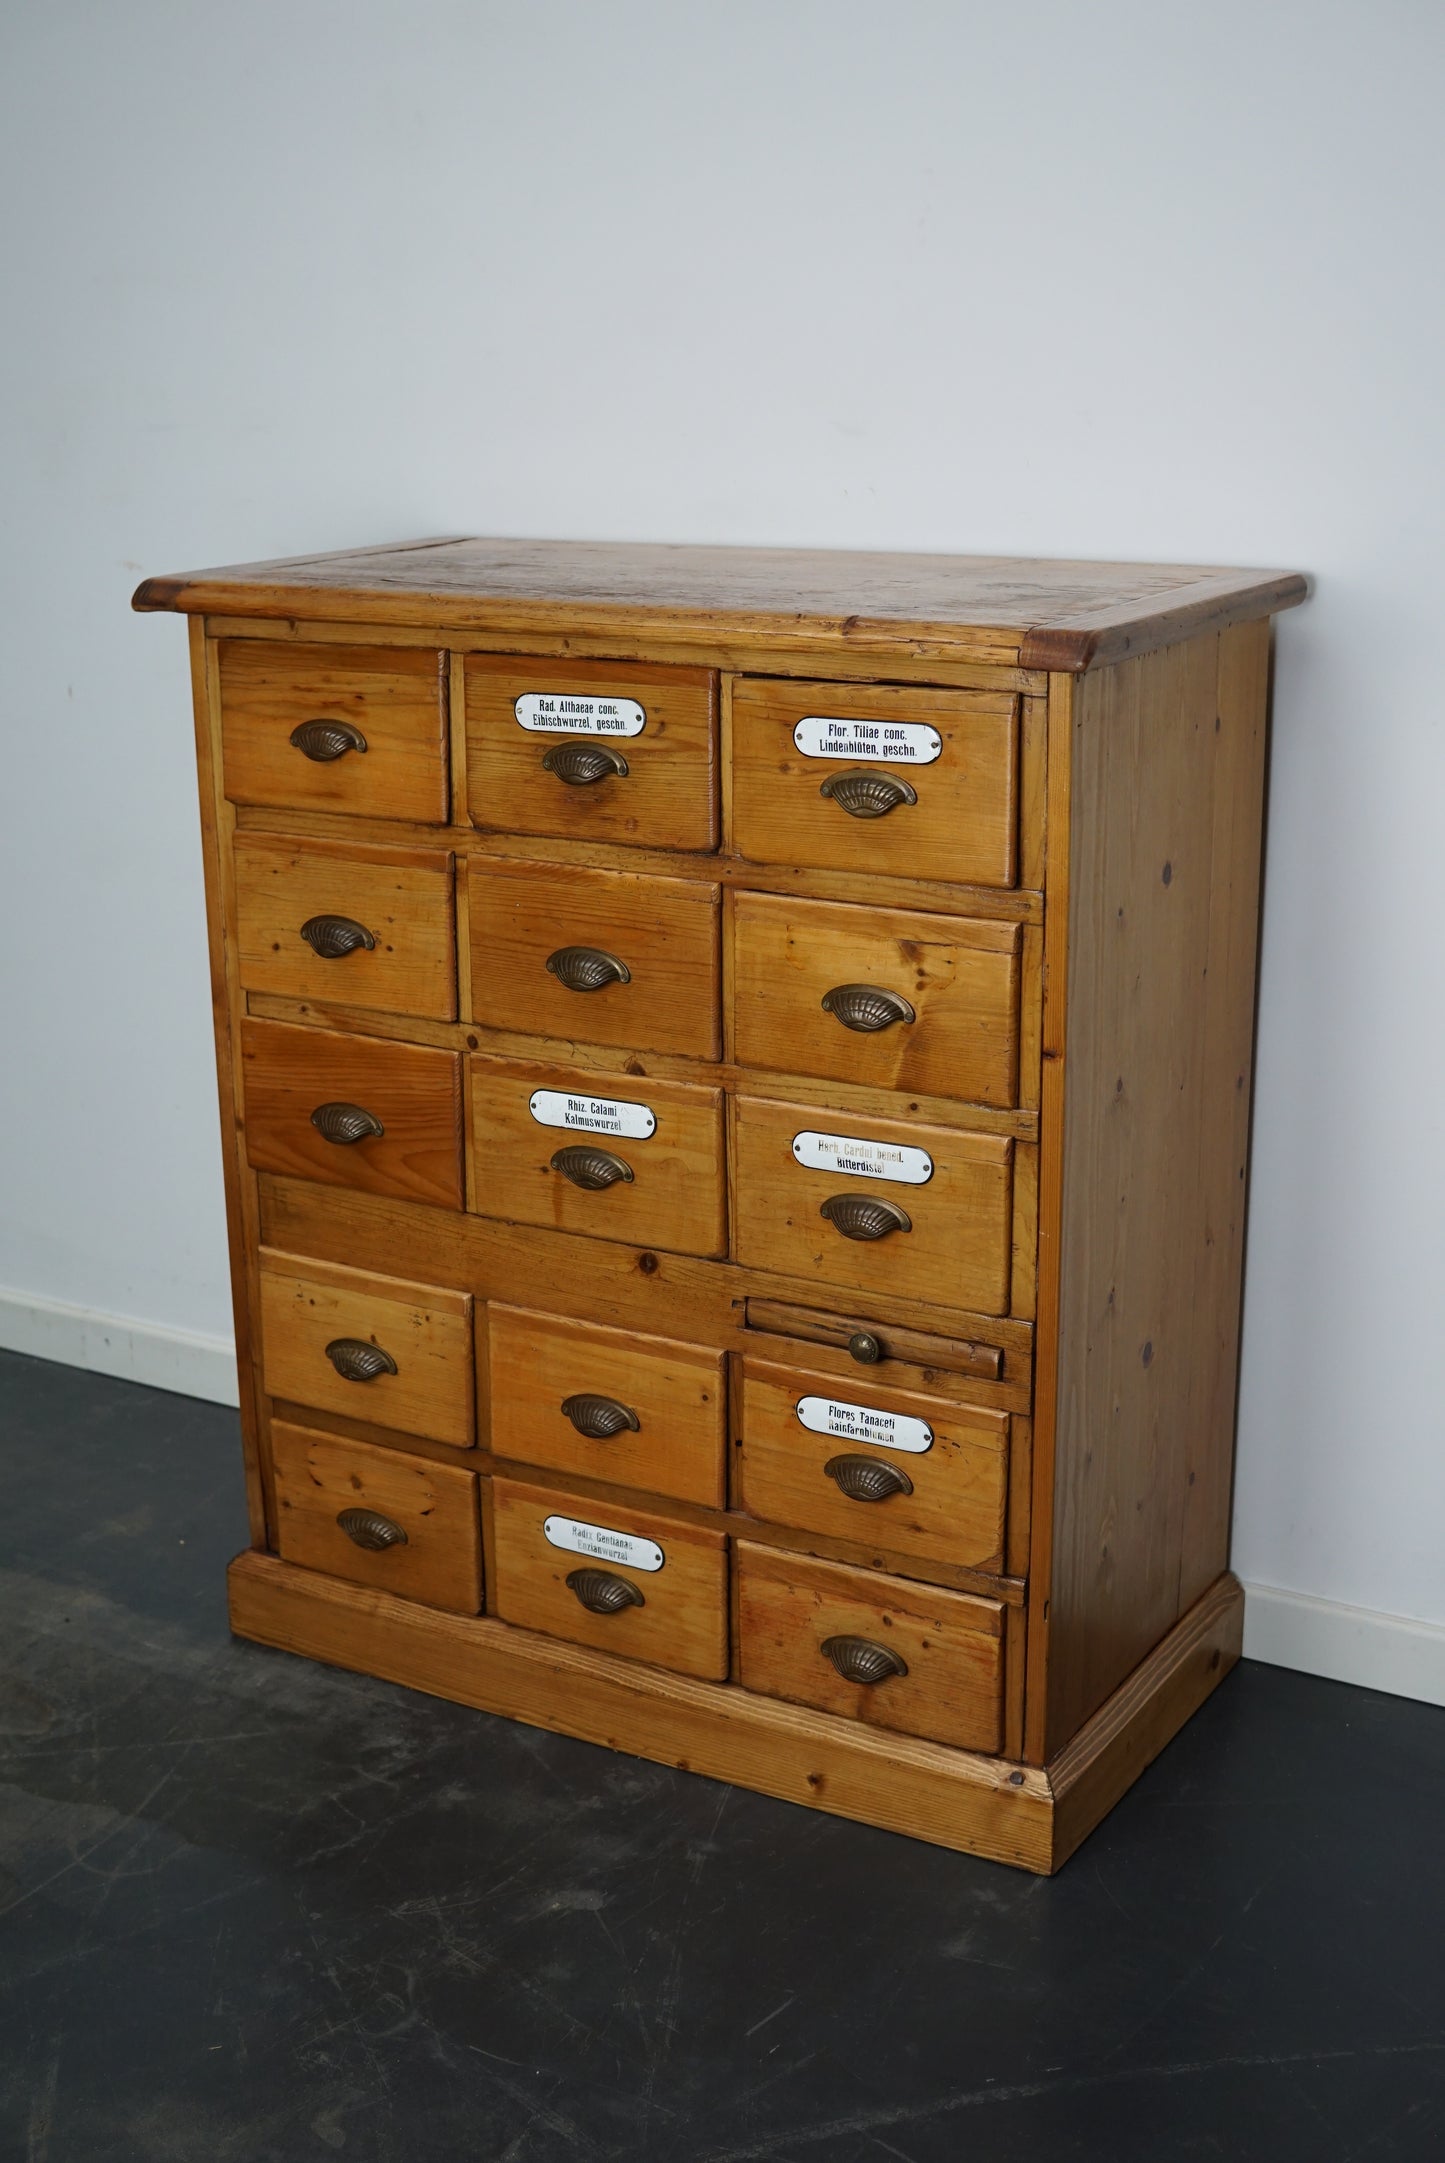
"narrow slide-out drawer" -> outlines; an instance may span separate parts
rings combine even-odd
[[[241,984],[245,990],[440,1020],[453,1020],[457,1013],[452,860],[449,853],[327,844],[308,839],[241,834],[235,842],[236,897]]]
[[[751,861],[1007,887],[1016,883],[1017,703],[1011,694],[775,681],[740,679],[733,689],[733,799],[736,846]]]
[[[716,675],[711,670],[624,662],[583,662],[471,654],[465,662],[469,814],[477,829],[696,851],[717,846]]]
[[[462,1448],[474,1442],[471,1298],[468,1294],[333,1265],[262,1248],[260,1258],[263,1382],[268,1395]]]
[[[1015,1103],[1018,1063],[1020,926],[741,892],[733,900],[733,1000],[736,1059],[746,1066],[1004,1106]]]
[[[393,649],[346,645],[293,645],[274,639],[231,639],[219,644],[224,787],[227,798],[240,804],[295,808],[443,825],[449,813],[445,654],[433,649]]]
[[[709,883],[579,868],[487,863],[473,856],[468,881],[473,1019],[486,1027],[563,1039],[712,1058],[719,1055],[719,890]]]
[[[649,1512],[615,1508],[562,1492],[497,1478],[492,1482],[495,1573],[494,1606],[503,1621],[707,1679],[722,1680],[727,1672],[727,1567],[724,1535]]]
[[[477,1213],[680,1253],[720,1256],[725,1244],[723,1123],[721,1091],[639,1077],[474,1057],[469,1063]]]
[[[248,1158],[254,1168],[457,1209],[462,1208],[460,1057],[443,1050],[264,1021],[246,1020],[241,1033]]]
[[[725,1413],[724,1354],[714,1349],[636,1332],[627,1332],[491,1303],[487,1311],[491,1449],[496,1455],[718,1508],[725,1499]]]
[[[816,1108],[741,1097],[736,1102],[736,1242],[738,1259],[750,1267],[874,1293],[887,1293],[999,1315],[1008,1303],[1011,1249],[1012,1144],[1008,1139],[925,1125],[876,1121]]]
[[[1002,1739],[1003,1615],[1002,1604],[884,1575],[738,1542],[737,1549],[740,1674],[745,1688],[887,1728],[986,1753],[999,1751]]]
[[[271,1429],[277,1511],[277,1545],[283,1560],[462,1613],[476,1613],[481,1605],[481,1558],[477,1475],[461,1467],[279,1421]]]
[[[1002,1563],[1008,1460],[1008,1417],[921,1393],[751,1360],[744,1361],[740,1423],[743,1507],[753,1516],[945,1563],[995,1571]]]

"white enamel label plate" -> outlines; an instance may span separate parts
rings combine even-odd
[[[657,1121],[651,1108],[641,1103],[597,1097],[582,1093],[539,1090],[532,1093],[528,1105],[534,1120],[545,1126],[647,1139],[655,1133]]]
[[[514,713],[521,728],[535,732],[635,737],[645,729],[645,710],[637,701],[583,696],[561,692],[524,694],[514,701]]]
[[[942,737],[932,727],[921,724],[806,717],[797,722],[792,735],[796,747],[805,757],[922,765],[933,763],[942,753]]]
[[[548,1516],[544,1521],[544,1536],[554,1547],[600,1561],[618,1564],[646,1572],[655,1572],[663,1568],[665,1558],[663,1549],[651,1540],[562,1516]]]
[[[933,1177],[934,1165],[930,1154],[919,1148],[807,1130],[796,1134],[791,1145],[796,1161],[808,1168],[825,1172],[877,1178],[921,1186]]]
[[[921,1455],[932,1447],[934,1430],[925,1422],[913,1417],[878,1411],[870,1407],[814,1396],[803,1396],[794,1408],[801,1424],[811,1432]]]

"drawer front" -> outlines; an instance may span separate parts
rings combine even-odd
[[[273,1396],[463,1448],[474,1442],[471,1295],[261,1249],[260,1299],[264,1388]]]
[[[738,853],[753,861],[1002,886],[1015,884],[1017,815],[1017,703],[1010,695],[745,679],[735,683],[732,702],[734,831]],[[825,740],[843,749],[843,756],[816,755],[810,747]],[[902,756],[904,751],[930,752],[936,740],[937,756]]]
[[[602,871],[473,860],[468,875],[473,1019],[487,1027],[555,1038],[712,1058],[719,1055],[719,893],[711,884]]]
[[[450,1021],[457,1015],[452,860],[448,853],[337,846],[307,840],[243,834],[235,842],[236,900],[240,979],[245,990]]]
[[[734,898],[732,918],[735,1058],[745,1066],[962,1099],[1003,1108],[1015,1103],[1018,1067],[1020,926],[739,892]]]
[[[712,850],[718,841],[716,725],[717,678],[709,669],[660,667],[629,662],[585,663],[472,654],[465,662],[469,814],[477,829],[690,850]]]
[[[475,1057],[469,1062],[475,1176],[474,1208],[480,1214],[681,1253],[719,1257],[725,1250],[724,1153],[721,1091],[646,1078]]]
[[[750,1267],[876,1293],[889,1293],[990,1315],[1006,1312],[1010,1285],[1012,1143],[1004,1139],[921,1125],[874,1121],[812,1107],[740,1097],[736,1104],[736,1258]],[[800,1153],[841,1158],[844,1163],[898,1160],[915,1170],[919,1151],[931,1167],[923,1184],[800,1162]],[[863,1143],[855,1155],[836,1144]]]
[[[1003,1613],[1001,1604],[863,1570],[774,1551],[752,1543],[737,1542],[740,1678],[745,1688],[886,1728],[985,1753],[998,1752],[1002,1743]]]
[[[254,1168],[456,1209],[462,1208],[460,1056],[436,1049],[249,1019],[241,1029],[248,1158]],[[349,1115],[360,1112],[372,1124],[355,1140],[344,1138],[363,1124]]]
[[[218,647],[225,793],[233,802],[443,824],[449,815],[445,654],[436,651],[319,645],[297,646],[263,639],[222,641]]]
[[[743,1364],[741,1431],[742,1506],[755,1517],[947,1563],[995,1571],[1002,1566],[1008,1458],[1008,1415],[962,1407],[946,1399],[750,1360]]]
[[[713,1349],[494,1304],[488,1306],[490,1446],[495,1454],[631,1488],[640,1488],[705,1506],[722,1507],[725,1499],[725,1413],[724,1354]]]
[[[461,1613],[476,1613],[481,1607],[481,1558],[477,1476],[466,1469],[283,1422],[274,1422],[272,1434],[279,1553],[284,1560]]]
[[[724,1680],[728,1669],[726,1545],[723,1535],[651,1513],[610,1509],[590,1499],[498,1478],[492,1482],[495,1611],[503,1621],[710,1680]]]

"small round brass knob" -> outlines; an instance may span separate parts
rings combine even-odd
[[[876,1364],[884,1358],[884,1347],[880,1339],[870,1331],[860,1330],[853,1333],[849,1339],[847,1349],[856,1362],[867,1365]]]

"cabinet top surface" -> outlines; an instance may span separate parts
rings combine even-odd
[[[136,609],[540,633],[565,631],[659,637],[703,647],[729,641],[925,653],[1036,669],[1077,671],[1295,605],[1306,597],[1307,581],[1298,573],[1193,566],[946,555],[451,537],[217,568],[145,580],[133,598]]]

